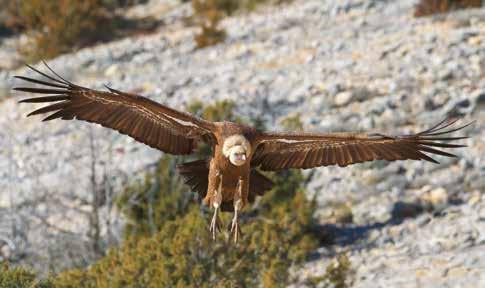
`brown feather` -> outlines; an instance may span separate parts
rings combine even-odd
[[[59,102],[61,103],[57,103],[43,107],[39,109],[33,111],[26,115],[29,116],[35,115],[39,114],[42,114],[59,110],[64,108],[69,104],[65,102]]]
[[[57,95],[55,96],[51,96],[39,97],[24,99],[19,101],[19,103],[38,103],[49,102],[58,101],[69,100],[70,98],[69,96],[61,95]]]
[[[48,86],[65,89],[68,88],[68,85],[62,84],[62,85],[54,83],[52,83],[36,79],[26,77],[22,76],[13,76],[16,78],[33,83],[43,85]]]
[[[16,87],[14,90],[30,93],[51,94],[55,95],[24,99],[18,102],[25,103],[47,103],[59,101],[63,103],[49,105],[36,110],[28,115],[34,115],[55,112],[45,117],[43,121],[47,121],[59,118],[67,120],[75,118],[89,122],[96,123],[116,130],[150,146],[169,153],[178,154],[187,154],[193,151],[197,142],[202,141],[215,142],[215,125],[212,123],[187,113],[181,112],[134,94],[125,93],[111,88],[108,92],[93,90],[74,84],[62,78],[46,65],[54,77],[29,66],[27,66],[48,80],[40,80],[18,75],[18,79],[35,84],[41,85],[43,87]]]
[[[328,165],[335,165],[337,162],[335,146],[330,146],[329,149],[330,151],[329,156],[329,160]]]
[[[372,134],[342,133],[319,134],[309,133],[263,133],[259,136],[258,143],[255,153],[255,160],[251,163],[255,166],[261,165],[264,170],[278,170],[290,168],[308,168],[331,165],[338,165],[342,167],[355,163],[382,159],[390,161],[410,159],[415,160],[423,160],[435,163],[439,163],[425,153],[449,157],[456,157],[456,155],[431,147],[446,148],[458,148],[463,147],[467,145],[444,143],[442,141],[454,141],[461,140],[468,137],[447,137],[443,135],[466,128],[474,122],[454,128],[449,128],[456,123],[458,119],[446,119],[429,129],[413,135],[391,136],[376,133]],[[301,159],[302,156],[304,161],[298,161],[294,159]],[[278,151],[277,155],[272,151]]]
[[[453,154],[449,153],[436,149],[435,149],[428,147],[419,145],[418,148],[419,150],[434,154],[442,155],[443,156],[456,158],[457,156]]]
[[[402,150],[407,159],[417,160],[421,160],[422,159],[421,154],[414,146],[414,143],[410,143],[404,142],[403,143],[399,143],[399,146],[401,150]]]
[[[400,156],[389,147],[390,145],[386,143],[378,143],[376,144],[378,148],[384,156],[385,158],[383,159],[390,161],[396,160],[400,158]]]
[[[326,156],[325,149],[311,149],[313,155],[315,156],[308,160],[310,161],[305,161],[305,169],[313,167],[316,162],[322,162]]]
[[[364,160],[360,154],[356,144],[352,144],[348,146],[349,152],[351,154],[352,160],[353,161],[356,163],[359,163],[364,161]]]
[[[323,148],[324,152],[323,160],[322,160],[321,164],[324,166],[328,166],[330,162],[330,146],[329,148],[328,146]],[[309,166],[308,168],[315,167],[313,166]]]
[[[343,146],[342,149],[345,161],[344,164],[346,166],[353,162],[352,157],[349,151],[349,147],[347,146]]]
[[[369,161],[374,160],[373,154],[364,143],[359,143],[355,145],[356,149],[357,149],[361,152],[364,161]]]
[[[41,88],[23,87],[15,87],[17,88],[13,88],[13,90],[24,92],[42,94],[62,94],[66,92],[66,90],[60,89],[53,89]]]

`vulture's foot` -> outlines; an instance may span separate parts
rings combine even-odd
[[[239,226],[239,221],[237,212],[236,212],[232,221],[232,222],[230,230],[231,234],[233,235],[234,241],[237,245],[238,240],[242,234],[241,230]]]
[[[220,218],[218,214],[219,210],[219,207],[216,207],[214,213],[210,226],[210,231],[212,235],[213,240],[217,239],[216,238],[216,233],[221,231],[221,222]]]
[[[238,182],[237,189],[237,193],[235,193],[233,201],[234,201],[234,215],[230,231],[234,238],[234,242],[237,244],[239,237],[242,236],[241,230],[239,226],[239,220],[238,216],[240,211],[242,207],[242,194],[243,182],[242,177],[240,177]]]
[[[221,221],[218,214],[222,200],[222,175],[220,171],[216,169],[216,174],[218,183],[218,187],[216,191],[215,192],[213,200],[214,214],[211,223],[210,227],[210,231],[212,234],[213,241],[214,240],[216,239],[216,233],[221,231]]]

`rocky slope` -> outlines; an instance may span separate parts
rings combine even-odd
[[[224,44],[197,51],[192,37],[193,29],[183,26],[182,17],[190,13],[188,5],[175,5],[163,16],[167,23],[155,34],[122,40],[86,49],[54,59],[48,63],[68,79],[96,89],[107,83],[117,89],[137,92],[180,109],[195,99],[210,103],[222,99],[232,99],[238,102],[237,112],[244,117],[262,117],[271,128],[278,128],[281,120],[299,113],[306,129],[319,131],[366,130],[407,133],[428,127],[452,111],[464,116],[462,123],[474,119],[478,122],[463,132],[471,138],[463,141],[470,147],[456,151],[460,159],[437,158],[442,164],[407,162],[361,164],[345,168],[329,167],[312,170],[308,190],[318,201],[322,236],[331,235],[328,245],[316,251],[314,259],[296,273],[302,284],[307,278],[323,274],[328,263],[337,253],[346,252],[354,270],[354,287],[483,287],[485,283],[485,205],[485,9],[463,11],[432,18],[416,19],[412,17],[413,1],[335,1],[301,0],[290,4],[224,20],[229,37]],[[34,106],[16,104],[21,95],[15,94],[0,103],[0,235],[3,257],[20,257],[33,264],[51,259],[74,258],[79,255],[61,255],[48,249],[53,242],[67,247],[86,245],[90,211],[89,202],[93,185],[90,173],[96,168],[96,187],[107,184],[114,192],[128,176],[144,169],[157,159],[160,153],[131,139],[92,125],[59,121],[44,123],[23,116]],[[116,212],[106,207],[103,211],[110,223],[103,226],[102,234],[112,243],[116,243],[120,225]],[[12,75],[32,75],[27,70],[0,71],[0,90],[7,91],[14,85]],[[335,210],[343,205],[352,216],[351,223],[343,224]]]

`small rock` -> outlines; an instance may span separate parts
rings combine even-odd
[[[352,101],[353,99],[353,93],[349,91],[346,91],[338,93],[335,97],[334,102],[334,104],[337,106],[342,106],[346,105]]]
[[[119,66],[116,64],[114,64],[110,66],[105,70],[104,75],[107,77],[111,77],[115,76],[118,72],[119,70]]]
[[[444,69],[440,71],[438,75],[438,79],[445,81],[451,80],[453,77],[453,71],[450,69],[444,68]]]
[[[330,83],[326,88],[327,92],[332,96],[336,96],[336,95],[344,90],[343,85],[339,83]]]
[[[415,217],[423,212],[424,210],[422,205],[418,203],[404,202],[400,202],[400,201],[396,203],[395,203],[392,209],[391,214],[392,218],[397,220],[405,218],[411,218]]]
[[[469,205],[473,206],[480,202],[481,200],[481,193],[478,191],[474,192],[473,194],[468,201]]]
[[[468,44],[473,45],[477,45],[477,46],[481,44],[482,40],[482,37],[478,36],[475,36],[468,39]]]
[[[445,208],[447,206],[448,202],[448,194],[445,188],[441,187],[435,189],[433,189],[422,196],[422,200],[434,210],[441,210]]]
[[[354,222],[353,221],[353,215],[352,210],[350,204],[345,203],[341,203],[341,204],[334,206],[332,212],[331,217],[331,221],[335,222],[336,223],[346,224]]]
[[[0,100],[8,98],[11,94],[10,95],[11,89],[5,87],[1,87],[0,85]]]
[[[485,221],[485,208],[481,208],[483,209],[480,209],[479,214],[478,212],[479,218],[480,221]]]
[[[12,256],[12,251],[8,244],[7,246],[5,243],[0,249],[0,258],[3,259],[10,259]]]
[[[464,277],[469,274],[470,270],[464,267],[452,267],[449,271],[448,269],[447,277],[453,278]]]
[[[0,64],[0,70],[4,69],[5,70],[12,70],[20,66],[22,62],[18,59],[13,57],[1,57],[3,58]]]

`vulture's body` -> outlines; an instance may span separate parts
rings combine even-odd
[[[114,129],[152,147],[171,154],[183,155],[192,153],[200,141],[211,145],[213,157],[179,165],[179,171],[191,188],[199,193],[205,204],[212,206],[215,210],[210,227],[213,237],[220,226],[218,215],[218,210],[235,212],[231,227],[236,242],[239,234],[238,214],[247,204],[272,187],[272,182],[256,170],[275,171],[292,168],[309,168],[332,165],[346,166],[351,164],[380,159],[391,161],[398,160],[423,160],[438,163],[427,154],[435,154],[450,157],[457,157],[441,149],[446,148],[459,148],[465,145],[448,143],[465,137],[451,137],[444,135],[464,128],[470,124],[455,128],[449,128],[459,119],[446,119],[429,129],[416,134],[397,136],[389,136],[381,134],[355,133],[317,133],[289,132],[277,133],[259,131],[251,127],[230,122],[210,122],[190,114],[178,111],[138,95],[123,92],[109,88],[108,91],[97,91],[74,84],[64,79],[51,70],[54,75],[49,75],[29,66],[33,70],[47,79],[41,80],[20,76],[16,78],[44,86],[42,88],[30,87],[19,87],[14,89],[30,93],[46,94],[45,96],[26,99],[19,102],[46,103],[50,104],[34,111],[30,115],[51,113],[44,121],[60,118],[66,120],[77,119],[100,124],[106,127]]]

